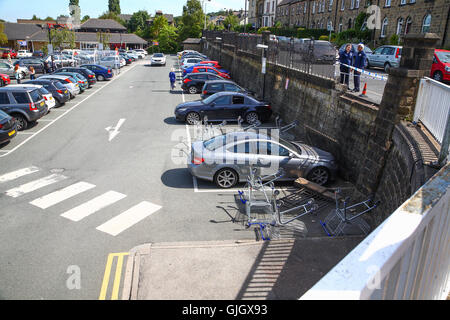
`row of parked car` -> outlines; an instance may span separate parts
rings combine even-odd
[[[270,103],[256,99],[254,93],[241,87],[231,80],[230,74],[223,69],[218,62],[210,59],[204,55],[195,51],[190,50],[179,53],[180,65],[184,73],[182,87],[184,91],[193,94],[200,93],[200,100],[182,103],[176,106],[174,112],[176,120],[184,122],[190,125],[201,124],[207,118],[207,122],[215,122],[244,121],[250,126],[255,127],[250,130],[244,129],[216,135],[201,141],[194,141],[191,146],[188,164],[188,168],[193,176],[199,179],[213,182],[220,188],[230,188],[241,182],[245,182],[250,172],[252,166],[269,168],[274,170],[273,175],[280,167],[284,173],[282,180],[289,181],[302,177],[318,184],[323,185],[336,178],[338,167],[334,157],[329,153],[319,149],[299,142],[273,138],[268,135],[259,132],[259,124],[271,120],[272,110]],[[228,74],[227,78],[219,75],[224,73]],[[203,70],[207,66],[211,67]]]
[[[44,116],[53,108],[62,106],[68,101],[92,87],[99,81],[103,81],[108,80],[114,77],[114,73],[112,69],[100,65],[92,64],[87,64],[76,67],[69,66],[60,68],[51,73],[41,75],[33,80],[22,81],[20,84],[11,84],[10,78],[4,87],[0,88],[0,146],[9,141],[16,136],[18,131],[24,130]],[[2,77],[8,75],[0,75]]]

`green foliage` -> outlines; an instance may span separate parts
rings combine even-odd
[[[235,30],[239,25],[239,19],[237,16],[230,14],[224,19],[223,24],[223,25],[226,30],[235,31]]]
[[[323,35],[321,36],[320,36],[318,40],[324,40],[328,41],[329,37],[330,36]]]
[[[183,12],[179,27],[179,41],[180,43],[189,38],[197,38],[201,37],[203,27],[204,23],[204,15],[200,1],[196,0],[187,0],[186,6],[183,6]]]
[[[108,2],[108,6],[109,12],[112,12],[116,14],[117,15],[121,14],[120,4],[120,0],[109,0]]]
[[[399,36],[397,34],[393,34],[390,38],[389,40],[389,44],[392,45],[398,45],[399,43]]]
[[[168,21],[166,17],[162,16],[158,16],[154,18],[152,25],[150,28],[150,37],[154,39],[156,39],[158,38],[160,33],[164,28],[168,26]]]
[[[97,41],[103,45],[104,50],[108,49],[109,47],[110,34],[109,33],[105,33],[100,31],[101,32],[97,32]]]
[[[8,42],[8,38],[6,34],[4,32],[4,23],[2,22],[0,22],[0,44],[3,44]]]
[[[85,15],[82,19],[81,22],[83,23],[90,19],[90,16],[89,15]]]
[[[69,5],[74,5],[79,6],[79,0],[69,0]]]
[[[148,12],[144,10],[140,10],[140,11],[134,13],[131,17],[128,23],[128,30],[131,32],[135,32],[138,30],[144,30],[146,27],[146,21],[150,19],[150,16]]]
[[[179,50],[180,46],[178,42],[177,41],[178,36],[176,27],[170,26],[166,24],[159,30],[159,34],[158,35],[157,40],[159,44],[159,51],[165,53],[175,53]]]
[[[75,47],[75,41],[76,39],[75,32],[67,29],[54,29],[50,30],[50,36],[51,42],[54,48],[67,48],[74,49]]]
[[[127,26],[125,21],[120,18],[117,13],[111,12],[109,11],[104,13],[100,16],[97,18],[102,19],[111,19],[116,21],[126,27]]]
[[[257,34],[261,34],[265,31],[270,31],[270,28],[268,27],[262,27],[257,30]]]

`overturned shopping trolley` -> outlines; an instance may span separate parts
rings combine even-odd
[[[274,186],[274,182],[282,178],[285,173],[281,170],[273,175],[261,177],[256,175],[257,169],[251,168],[245,191],[239,191],[239,199],[245,206],[245,212],[247,220],[246,227],[248,228],[254,225],[259,226],[260,235],[261,239],[266,240],[278,239],[283,229],[288,226],[295,233],[297,231],[305,236],[307,232],[306,225],[297,219],[314,212],[319,208],[313,197],[307,199],[303,198],[296,202],[284,202],[283,199],[277,199],[280,193]]]
[[[361,235],[360,234],[368,235],[370,228],[369,224],[361,217],[366,213],[374,209],[379,205],[379,201],[375,202],[370,198],[366,200],[349,206],[350,198],[345,198],[341,208],[339,204],[338,195],[342,192],[338,188],[335,192],[335,197],[336,207],[328,214],[324,220],[320,222],[326,233],[330,236]]]

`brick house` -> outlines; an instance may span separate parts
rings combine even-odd
[[[379,7],[379,28],[373,32],[373,41],[377,44],[388,42],[392,34],[397,34],[400,38],[409,33],[418,33],[429,32],[436,33],[441,39],[440,46],[450,48],[450,42],[450,0],[284,0],[278,4],[276,12],[276,21],[280,21],[284,26],[295,27],[301,27],[317,29],[326,29],[330,24],[335,32],[341,32],[355,27],[355,20],[360,13],[367,12],[370,5],[375,5]]]

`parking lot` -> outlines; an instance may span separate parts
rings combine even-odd
[[[100,82],[62,107],[54,109],[28,129],[20,132],[11,142],[0,147],[1,168],[0,173],[0,234],[2,257],[0,267],[6,276],[0,279],[1,295],[6,298],[55,299],[97,299],[102,285],[105,263],[110,252],[125,252],[139,244],[157,242],[261,239],[258,225],[246,228],[246,220],[238,192],[245,187],[242,183],[230,189],[221,189],[212,183],[194,178],[187,168],[189,144],[196,138],[195,127],[175,120],[174,109],[180,103],[199,99],[199,94],[184,94],[181,89],[181,73],[177,56],[167,56],[167,66],[151,66],[148,57],[125,67],[110,81]],[[288,232],[287,236],[326,236],[319,221],[324,216],[308,215],[303,218],[304,223]],[[73,266],[79,267],[82,275],[81,290],[69,290],[66,283]],[[276,185],[282,197],[299,190],[290,182],[283,182]],[[170,91],[169,74],[171,68],[176,68],[177,87]],[[333,206],[333,201],[321,199],[322,215]],[[338,181],[329,186],[349,186],[344,182]],[[233,122],[228,128],[238,127]]]

